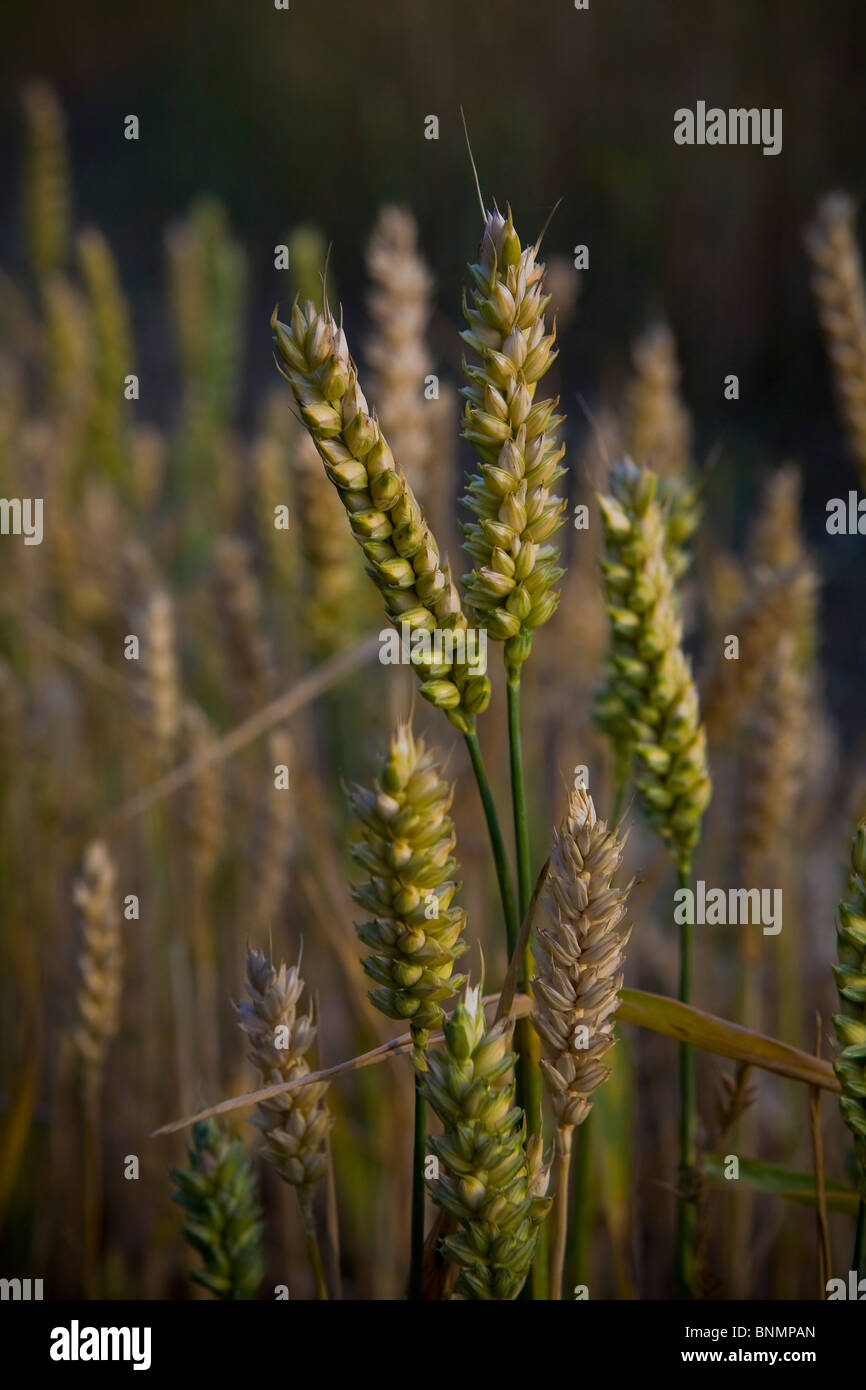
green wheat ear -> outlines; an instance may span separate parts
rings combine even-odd
[[[544,265],[537,261],[538,245],[522,248],[509,213],[486,213],[478,262],[469,267],[473,282],[472,303],[463,302],[468,329],[460,335],[481,361],[463,367],[470,384],[462,390],[466,401],[462,433],[481,457],[477,473],[470,479],[464,504],[477,518],[464,527],[466,552],[474,567],[464,580],[467,597],[492,638],[505,642],[505,664],[517,669],[529,656],[533,631],[553,616],[560,595],[555,586],[563,574],[556,547],[545,543],[562,524],[565,501],[549,491],[565,471],[559,465],[565,449],[556,442],[555,433],[564,418],[555,414],[557,399],[535,400],[538,383],[556,358],[554,326],[547,334],[544,312],[549,300],[543,292]]]
[[[456,881],[457,865],[452,855],[456,837],[449,813],[454,789],[440,777],[435,757],[405,724],[397,727],[388,754],[372,789],[353,787],[349,803],[360,824],[351,857],[369,876],[353,893],[354,900],[374,916],[356,927],[359,938],[374,952],[363,961],[365,972],[377,984],[369,998],[387,1017],[410,1021],[417,1066],[423,1069],[429,1032],[442,1026],[442,1002],[453,996],[466,979],[454,973],[455,963],[467,949],[463,936],[466,913],[452,902],[460,887]]]
[[[525,1142],[525,1116],[515,1103],[514,1054],[510,1049],[513,1020],[505,1018],[486,1029],[480,987],[468,988],[445,1026],[445,1049],[429,1052],[429,1069],[419,1079],[422,1092],[442,1122],[445,1133],[428,1141],[443,1169],[428,1187],[435,1204],[458,1219],[459,1231],[443,1240],[442,1251],[460,1269],[456,1292],[477,1300],[516,1300],[533,1262],[539,1228],[551,1205],[546,1195],[549,1171],[543,1160],[541,1137]]]
[[[834,1069],[842,1089],[840,1107],[843,1120],[854,1136],[855,1148],[860,1168],[860,1192],[866,1199],[866,819],[859,824],[853,839],[846,898],[840,903],[837,927],[839,963],[833,967],[843,1013],[834,1016],[834,1024],[841,1049],[834,1063]]]
[[[172,1196],[186,1211],[184,1234],[188,1242],[202,1257],[203,1267],[192,1274],[193,1280],[206,1288],[218,1298],[226,1300],[248,1300],[254,1298],[265,1274],[261,1246],[262,1223],[255,1174],[241,1142],[225,1133],[214,1119],[201,1120],[193,1127],[188,1169],[171,1169],[171,1175],[179,1190]]]
[[[701,818],[711,796],[704,728],[700,721],[698,696],[691,670],[682,648],[682,627],[676,602],[673,573],[666,557],[667,533],[666,514],[657,497],[657,475],[625,458],[611,470],[610,493],[599,498],[606,552],[602,564],[605,603],[611,624],[611,639],[606,658],[606,684],[596,700],[596,722],[614,741],[621,780],[635,762],[638,797],[646,817],[661,836],[679,866],[687,865],[699,837]]]

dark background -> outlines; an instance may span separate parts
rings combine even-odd
[[[299,221],[313,220],[332,238],[337,281],[350,326],[361,312],[363,244],[383,200],[406,201],[420,220],[422,248],[436,274],[439,309],[456,324],[463,267],[478,241],[479,217],[459,116],[464,105],[485,197],[511,203],[524,238],[537,233],[557,199],[563,200],[544,243],[548,253],[590,246],[577,318],[563,338],[564,405],[573,419],[626,369],[630,341],[654,313],[665,312],[676,333],[684,369],[683,390],[695,418],[699,459],[720,450],[710,489],[733,492],[736,528],[742,530],[757,477],[791,456],[805,469],[809,537],[820,550],[825,579],[825,635],[839,679],[829,697],[837,709],[858,698],[859,654],[846,639],[852,601],[862,607],[858,539],[825,537],[825,501],[857,483],[845,454],[810,296],[802,234],[822,193],[839,186],[861,196],[866,172],[866,6],[843,0],[594,0],[584,13],[567,0],[376,0],[292,0],[289,12],[274,10],[272,0],[149,0],[136,4],[86,0],[70,6],[36,0],[4,16],[0,158],[6,198],[0,246],[6,265],[20,264],[15,197],[21,156],[19,96],[22,81],[38,75],[54,84],[68,112],[78,223],[95,222],[108,234],[132,299],[143,370],[150,382],[148,412],[159,420],[171,415],[175,385],[163,302],[163,231],[197,194],[212,192],[227,204],[234,229],[250,253],[252,274],[244,412],[273,380],[267,317],[281,287],[271,249]],[[766,158],[758,147],[679,147],[673,142],[674,110],[703,98],[709,105],[783,108],[783,152]],[[740,377],[741,401],[723,402],[722,379],[731,371]],[[141,120],[140,141],[123,139],[123,117],[133,111]],[[424,117],[434,112],[440,119],[439,142],[424,140]],[[831,616],[844,584],[847,596],[838,631]]]

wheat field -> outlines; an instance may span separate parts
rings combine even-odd
[[[272,343],[273,363],[244,388],[252,255],[217,198],[203,195],[164,229],[164,309],[156,352],[172,374],[171,411],[153,410],[151,382],[111,240],[76,215],[75,166],[63,103],[43,80],[21,91],[20,263],[0,273],[0,473],[4,583],[0,606],[1,1272],[43,1278],[52,1298],[369,1300],[826,1299],[851,1270],[866,1278],[866,758],[833,717],[822,658],[825,571],[805,532],[802,459],[781,460],[750,484],[744,529],[717,499],[718,458],[699,449],[676,337],[663,312],[647,319],[597,399],[587,402],[559,339],[580,318],[583,271],[486,184],[481,157],[458,196],[476,197],[476,241],[451,247],[463,270],[464,302],[442,302],[420,224],[404,201],[384,199],[364,245],[364,316],[342,314],[340,248],[303,208],[272,253],[281,303],[253,332]],[[830,191],[801,236],[850,461],[850,491],[866,477],[866,304],[855,203]],[[843,501],[837,529],[857,534],[857,504]]]

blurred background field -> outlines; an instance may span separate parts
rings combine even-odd
[[[833,1012],[833,916],[866,777],[862,699],[864,574],[857,537],[828,537],[824,504],[856,486],[810,291],[804,231],[828,190],[864,193],[866,13],[841,2],[595,4],[584,14],[566,3],[328,5],[151,4],[128,10],[89,0],[73,8],[37,3],[10,14],[0,66],[0,174],[7,192],[0,228],[0,492],[46,498],[45,543],[31,549],[6,536],[0,606],[0,871],[3,880],[0,1198],[2,1269],[46,1278],[51,1296],[187,1297],[189,1264],[167,1169],[184,1161],[184,1138],[150,1140],[156,1125],[256,1083],[228,1000],[240,997],[247,943],[293,958],[303,937],[305,978],[318,999],[322,1064],[352,1056],[395,1032],[368,1006],[347,886],[345,781],[369,782],[393,719],[410,711],[412,683],[370,660],[178,793],[138,808],[128,800],[382,625],[381,610],[272,364],[268,316],[305,281],[315,293],[323,255],[366,381],[382,385],[375,344],[388,329],[388,293],[418,316],[425,363],[443,385],[405,449],[417,448],[418,490],[458,574],[457,502],[472,455],[457,439],[462,290],[480,222],[458,109],[465,107],[484,196],[510,203],[528,241],[562,198],[543,243],[557,298],[569,502],[592,501],[612,451],[635,442],[643,386],[687,412],[684,462],[698,480],[704,518],[686,586],[687,641],[701,679],[707,720],[724,706],[709,743],[716,790],[696,871],[709,883],[783,883],[787,929],[749,958],[732,928],[702,929],[697,1002],[813,1050],[816,1011]],[[595,1129],[587,1246],[569,1256],[596,1296],[668,1297],[676,1134],[674,1045],[629,1028]],[[587,764],[605,814],[609,755],[590,718],[606,636],[594,525],[561,533],[570,568],[559,612],[538,638],[524,694],[535,857],[540,864],[576,765]],[[330,1088],[345,1294],[350,1297],[400,1297],[405,1273],[412,1085],[394,1060]],[[758,1195],[734,1221],[732,1194],[708,1189],[703,1229],[706,1295],[815,1296],[814,1212],[774,1196]],[[93,1114],[79,1084],[81,862],[95,839],[108,843],[120,893],[140,896],[141,920],[123,923],[123,990]],[[797,719],[780,722],[759,698],[774,670],[772,616],[754,653],[754,687],[741,699],[718,687],[720,639],[789,578],[792,564],[814,576],[817,599],[797,649]],[[485,835],[465,753],[447,726],[416,699],[416,724],[450,755],[464,904],[492,979],[505,967]],[[676,974],[667,865],[633,811],[630,870],[639,873],[627,983],[673,994]],[[812,1163],[804,1089],[763,1078],[734,1150],[806,1171]],[[698,101],[783,109],[784,150],[681,148],[673,143],[673,111]],[[311,1296],[298,1217],[278,1179],[264,1170],[266,1284]],[[498,792],[508,791],[501,689],[480,730]],[[720,1064],[702,1058],[703,1138],[713,1148]],[[846,1179],[846,1133],[825,1099],[828,1172]],[[394,263],[415,267],[404,301],[390,276]],[[140,633],[145,660],[123,661],[123,638]],[[291,796],[272,790],[275,765],[291,768]],[[116,383],[136,372],[141,399],[126,403]],[[370,240],[376,226],[387,245],[380,280]],[[274,246],[292,247],[292,270],[274,270]],[[845,1250],[849,1217],[834,1215],[832,1237]],[[273,507],[290,507],[290,531],[273,530]],[[589,246],[589,270],[573,271],[574,245]],[[739,376],[740,401],[722,399],[727,374]],[[378,219],[394,203],[412,212],[403,223]],[[122,138],[128,113],[140,118],[140,140]],[[129,1153],[142,1160],[138,1183],[122,1174]],[[427,115],[439,116],[439,141],[423,139]],[[663,320],[671,339],[645,334]]]

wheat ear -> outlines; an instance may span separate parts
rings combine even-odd
[[[73,1037],[82,1065],[84,1111],[83,1209],[84,1281],[89,1297],[97,1295],[101,1176],[100,1127],[100,1099],[105,1059],[110,1044],[118,1031],[122,976],[122,953],[120,914],[116,899],[116,875],[114,863],[103,841],[91,843],[84,854],[82,875],[74,885],[73,900],[81,915],[83,940],[79,958],[80,980],[78,996],[79,1022]]]
[[[525,1122],[522,1110],[515,1105],[514,1054],[510,1049],[513,1020],[505,1017],[487,1030],[478,986],[467,989],[445,1026],[445,1046],[429,1055],[429,1068],[420,1078],[421,1089],[442,1122],[445,1132],[429,1142],[443,1169],[428,1187],[435,1203],[458,1220],[459,1230],[442,1241],[442,1252],[460,1271],[455,1289],[472,1300],[512,1300],[518,1298],[532,1264],[539,1228],[551,1205],[546,1195],[549,1173],[543,1160],[540,1136],[524,1144]]]
[[[832,368],[850,447],[862,479],[866,481],[866,291],[861,258],[855,235],[855,204],[846,194],[836,193],[824,198],[818,208],[816,218],[805,239],[813,262],[812,286]]]
[[[258,1104],[254,1123],[264,1134],[263,1156],[272,1164],[281,1178],[295,1188],[301,1212],[319,1298],[327,1298],[316,1232],[313,1204],[314,1189],[327,1170],[326,1142],[333,1122],[325,1100],[327,1083],[312,1082],[294,1091],[284,1092]],[[247,999],[236,1006],[240,1026],[251,1042],[250,1059],[259,1071],[263,1085],[292,1081],[311,1073],[306,1056],[315,1039],[316,1029],[312,1014],[300,1014],[297,1009],[305,986],[297,966],[276,968],[259,949],[250,949],[247,958]]]
[[[188,1169],[171,1169],[171,1175],[178,1189],[172,1198],[185,1209],[184,1237],[202,1257],[203,1267],[192,1274],[192,1279],[220,1299],[233,1301],[254,1299],[264,1274],[264,1263],[261,1249],[262,1221],[255,1174],[241,1142],[227,1134],[214,1119],[207,1119],[193,1126]]]
[[[449,813],[454,789],[440,777],[435,756],[405,723],[398,727],[373,788],[353,787],[349,804],[360,825],[351,856],[368,876],[352,893],[356,902],[373,916],[357,927],[358,936],[374,953],[364,961],[364,969],[377,986],[370,994],[371,1001],[389,1018],[410,1021],[416,1066],[425,1068],[428,1034],[442,1025],[444,1003],[464,984],[465,977],[453,974],[455,963],[467,948],[463,936],[466,912],[452,903],[457,893],[454,826]]]
[[[613,738],[620,760],[620,778],[633,757],[636,761],[638,797],[649,822],[657,829],[681,870],[688,865],[699,836],[701,818],[711,796],[704,729],[700,721],[698,698],[689,663],[682,651],[682,628],[675,599],[673,575],[665,556],[665,513],[656,496],[656,475],[626,459],[616,464],[611,472],[610,493],[600,498],[606,553],[602,563],[605,599],[611,626],[611,640],[607,655],[607,685],[596,701],[596,721]]]
[[[550,1298],[560,1300],[567,1225],[569,1174],[573,1127],[582,1124],[592,1109],[592,1095],[611,1073],[605,1058],[615,1042],[614,1018],[623,981],[624,954],[631,928],[623,924],[631,885],[615,888],[611,883],[622,863],[624,840],[597,817],[591,796],[579,787],[571,792],[567,813],[555,836],[546,891],[553,910],[551,924],[537,931],[534,1025],[541,1038],[544,1055],[541,1062],[557,1123],[557,1203]]]
[[[676,580],[684,574],[690,562],[687,547],[698,525],[700,514],[691,463],[691,423],[679,393],[680,372],[673,333],[665,323],[651,325],[640,337],[633,348],[634,377],[628,393],[626,413],[626,451],[638,464],[650,466],[659,477],[657,494],[666,512],[666,557]]]
[[[275,313],[271,321],[279,368],[291,385],[302,416],[347,511],[353,533],[369,563],[369,572],[384,596],[390,621],[429,631],[439,628],[466,631],[468,623],[447,566],[440,565],[438,548],[419,505],[359,387],[357,374],[344,334],[328,309],[320,313],[309,300],[304,306],[295,301],[289,325],[279,322]],[[490,680],[443,646],[442,660],[412,659],[422,679],[421,694],[442,710],[462,732],[472,733],[476,714],[488,706],[490,695]]]
[[[559,466],[565,447],[556,443],[555,433],[563,418],[555,414],[557,399],[535,400],[538,383],[556,358],[555,324],[549,334],[545,324],[544,265],[538,261],[538,245],[522,247],[509,214],[486,213],[478,261],[468,267],[473,281],[472,302],[463,301],[468,328],[460,335],[481,361],[464,367],[467,380],[463,434],[480,456],[479,470],[470,480],[463,504],[478,518],[465,526],[465,550],[474,567],[464,580],[467,596],[493,639],[504,641],[506,666],[519,669],[530,653],[533,631],[551,618],[560,596],[555,586],[562,575],[556,547],[545,543],[562,523],[565,501],[549,491],[565,471]]]
[[[61,269],[68,258],[70,234],[70,187],[65,119],[59,101],[51,88],[42,83],[32,83],[25,90],[23,100],[27,142],[24,196],[24,234],[29,265],[34,275],[40,277]]]
[[[408,210],[388,205],[381,210],[366,252],[367,269],[373,286],[367,305],[376,330],[366,346],[366,358],[375,374],[370,391],[376,401],[389,442],[409,482],[426,504],[425,469],[431,451],[423,389],[431,364],[424,339],[431,311],[432,277],[417,249],[417,224]]]
[[[135,370],[135,365],[129,308],[122,289],[116,264],[107,241],[100,231],[92,229],[80,233],[77,244],[80,267],[86,290],[93,335],[93,377],[89,427],[90,445],[107,476],[122,489],[129,491],[125,466],[127,443],[127,404],[124,398],[124,379]]]
[[[833,1019],[840,1049],[834,1064],[834,1070],[842,1088],[840,1107],[843,1120],[853,1135],[859,1168],[860,1204],[853,1265],[859,1276],[866,1276],[866,819],[860,823],[852,840],[850,866],[846,896],[839,906],[837,929],[839,963],[833,968],[843,1011]]]

